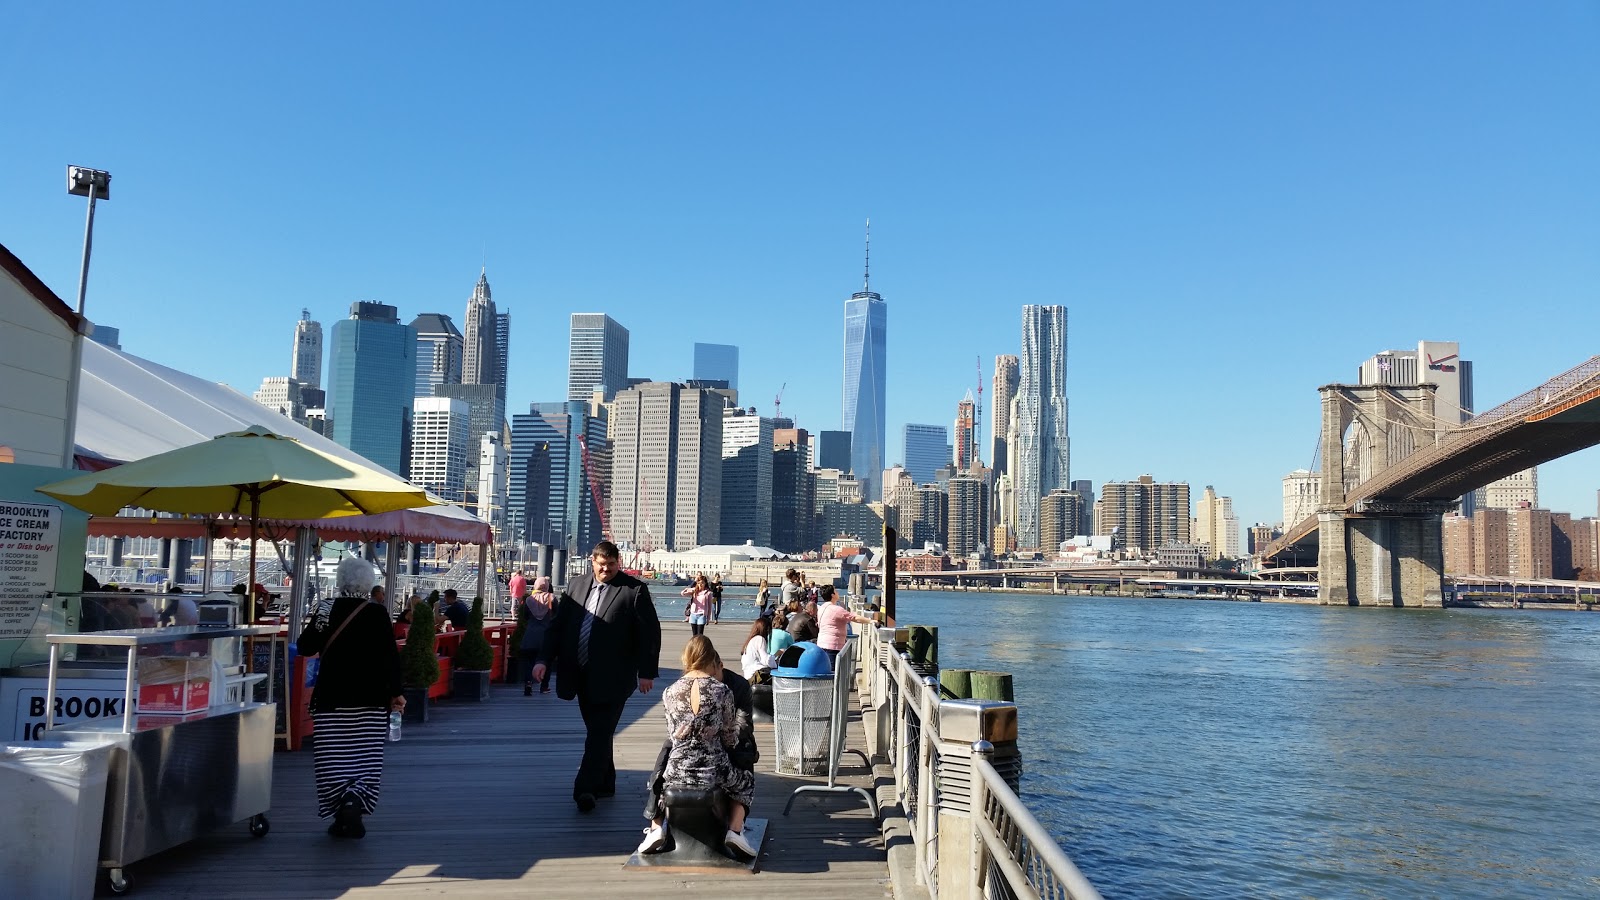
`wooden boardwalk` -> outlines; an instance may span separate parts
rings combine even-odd
[[[793,787],[811,780],[774,776],[772,724],[756,724],[761,753],[754,815],[771,821],[756,873],[683,874],[624,867],[642,836],[644,785],[665,733],[660,693],[675,677],[689,626],[669,621],[663,625],[662,676],[651,695],[630,700],[617,740],[618,794],[589,815],[580,815],[571,800],[571,780],[581,754],[583,729],[576,705],[549,695],[522,696],[520,686],[496,685],[493,700],[484,704],[437,703],[428,725],[408,726],[401,742],[388,745],[381,801],[361,841],[335,840],[326,834],[327,821],[316,818],[311,750],[276,754],[270,835],[254,840],[241,823],[132,866],[133,893],[150,897],[311,898],[343,897],[510,896],[624,898],[696,894],[735,898],[877,898],[891,895],[884,842],[877,823],[857,797],[803,795],[788,818],[781,814]],[[735,665],[748,620],[711,626],[708,632],[725,658]],[[852,753],[842,760],[841,781],[872,789],[872,776]],[[859,718],[851,718],[848,747],[863,746]]]

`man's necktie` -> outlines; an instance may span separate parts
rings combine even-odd
[[[593,610],[586,606],[585,614],[580,627],[578,655],[578,660],[580,667],[586,665],[589,657],[589,645],[593,623],[597,615],[603,595],[604,586],[601,582],[593,592]]]

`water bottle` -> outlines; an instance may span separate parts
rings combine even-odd
[[[402,718],[402,713],[399,711],[392,711],[389,715],[388,738],[390,742],[397,742],[401,740]]]

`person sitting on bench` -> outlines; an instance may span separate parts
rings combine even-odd
[[[685,674],[663,694],[669,736],[658,758],[656,773],[650,780],[650,796],[644,813],[651,821],[637,852],[644,854],[664,851],[670,842],[665,811],[661,807],[661,796],[667,786],[723,791],[731,802],[724,848],[744,858],[753,858],[758,851],[746,841],[743,824],[754,797],[754,763],[758,757],[753,734],[751,692],[748,682],[736,673],[725,670],[712,642],[703,635],[692,636],[680,657]]]

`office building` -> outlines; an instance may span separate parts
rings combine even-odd
[[[104,325],[94,324],[88,337],[95,342],[114,350],[121,351],[120,336],[120,328]]]
[[[722,477],[721,544],[742,544],[750,540],[755,546],[772,547],[774,432],[774,419],[758,415],[756,408],[726,407],[723,411],[721,452],[722,456]]]
[[[816,452],[813,464],[817,469],[836,469],[842,472],[849,472],[851,468],[851,433],[847,431],[821,431],[815,436]]]
[[[302,317],[296,324],[291,364],[291,377],[304,386],[322,389],[323,337],[321,323],[311,320],[309,309],[302,309]]]
[[[509,374],[511,315],[509,310],[501,310],[496,313],[495,321],[496,333],[495,362],[495,383],[500,385],[504,394],[509,382]]]
[[[822,526],[825,538],[821,543],[834,547],[849,545],[863,545],[874,546],[881,543],[883,530],[882,507],[881,503],[830,503],[824,508]]]
[[[1008,455],[1007,442],[1012,404],[1020,383],[1020,359],[1014,355],[997,355],[995,359],[991,404],[991,442],[990,463],[997,475],[1006,474],[1009,470],[1007,466]]]
[[[696,342],[693,346],[693,379],[697,381],[723,381],[730,390],[738,391],[739,350],[738,346]]]
[[[1435,384],[1435,417],[1442,427],[1452,427],[1470,418],[1473,410],[1473,363],[1460,358],[1460,348],[1458,342],[1420,341],[1416,350],[1389,350],[1381,352],[1360,364],[1358,371],[1358,383],[1364,385],[1414,386],[1421,384]],[[1461,498],[1461,512],[1469,516],[1473,513],[1478,498],[1475,492]],[[1285,528],[1291,528],[1297,523],[1285,520]]]
[[[1281,532],[1276,528],[1265,523],[1256,523],[1248,530],[1247,549],[1248,553],[1253,556],[1265,550],[1266,547],[1281,536]]]
[[[477,448],[485,434],[503,434],[505,427],[505,399],[504,388],[498,384],[442,384],[434,387],[434,396],[452,398],[466,402],[469,408],[468,446]],[[469,456],[466,483],[470,490],[475,491],[480,477],[477,468],[478,456],[474,453]]]
[[[1519,580],[1548,579],[1552,577],[1552,527],[1550,511],[1523,503],[1507,512],[1507,566],[1509,577]]]
[[[566,548],[571,558],[581,557],[603,538],[602,518],[596,495],[603,506],[607,501],[612,455],[604,409],[577,401],[530,403],[529,412],[512,416],[512,441],[508,452],[509,482],[506,502],[508,527],[526,542]],[[585,450],[589,461],[585,468]]]
[[[1096,499],[1092,480],[1083,479],[1071,481],[1070,488],[1078,493],[1082,501],[1080,506],[1081,512],[1076,535],[1091,535],[1094,531],[1093,510]]]
[[[333,324],[325,426],[331,439],[400,477],[407,477],[411,438],[411,418],[414,399],[416,335],[411,327],[400,322],[394,306],[365,301],[352,304],[349,317]]]
[[[1282,524],[1285,529],[1292,529],[1308,517],[1316,515],[1320,499],[1320,474],[1303,469],[1297,469],[1282,478]]]
[[[415,397],[434,397],[434,388],[441,385],[463,383],[464,337],[448,315],[433,313],[425,313],[416,317],[411,324],[417,335]]]
[[[900,465],[889,467],[883,474],[884,508],[884,517],[886,526],[895,528],[900,545],[908,545],[910,536],[909,524],[912,520],[911,505],[915,499],[916,483],[909,473]]]
[[[948,553],[954,558],[986,554],[989,540],[989,485],[983,473],[960,474],[947,482],[947,524]]]
[[[1482,490],[1481,505],[1498,509],[1513,509],[1523,504],[1537,507],[1539,502],[1537,466],[1500,479],[1485,486]]]
[[[848,477],[846,473],[834,468],[821,468],[813,471],[814,479],[814,511],[816,515],[820,516],[826,504],[839,502],[839,486],[841,481]]]
[[[947,542],[948,504],[946,492],[935,484],[924,484],[916,489],[911,526],[911,544],[913,548],[921,548],[931,543],[943,548]]]
[[[704,544],[718,543],[721,534],[723,397],[711,391],[667,382],[649,382],[619,391],[611,408],[610,434],[613,446],[610,523],[615,540],[632,542],[640,546],[685,551]]]
[[[1102,485],[1096,508],[1096,534],[1116,534],[1122,547],[1148,555],[1167,544],[1191,544],[1190,486],[1184,482],[1155,482],[1150,475],[1142,475],[1138,480],[1127,482],[1108,482]]]
[[[1210,559],[1240,559],[1239,524],[1233,510],[1231,498],[1218,496],[1212,486],[1207,485],[1195,507],[1195,513],[1191,536],[1193,542],[1205,546]]]
[[[784,553],[797,553],[816,548],[820,542],[814,538],[815,526],[815,475],[809,470],[806,447],[809,437],[805,430],[789,427],[774,429],[773,436],[771,547]]]
[[[950,460],[952,455],[948,429],[944,425],[906,424],[903,429],[904,468],[919,485],[934,482],[936,477],[936,471]]]
[[[1049,557],[1059,553],[1063,543],[1082,533],[1078,529],[1084,514],[1085,498],[1077,491],[1060,487],[1041,499],[1041,550]]]
[[[1070,453],[1068,423],[1068,403],[1065,391],[1067,356],[1067,309],[1063,306],[1025,305],[1022,314],[1022,349],[1014,426],[1017,436],[1016,467],[1012,473],[1017,509],[1017,539],[1020,546],[1032,548],[1040,546],[1039,503],[1050,491],[1070,485]]]
[[[306,408],[302,397],[300,384],[291,377],[269,377],[264,379],[261,385],[252,395],[255,402],[297,423],[304,423]]]
[[[976,405],[970,389],[963,400],[958,403],[957,412],[953,425],[954,438],[952,455],[949,460],[958,472],[965,472],[974,467],[979,460],[978,447],[979,436],[975,427]]]
[[[504,435],[491,433],[482,436],[478,450],[478,476],[476,514],[491,526],[496,544],[501,547],[514,546],[515,538],[508,526],[509,521],[507,507],[509,487],[509,454]]]
[[[629,331],[608,316],[600,313],[573,313],[570,318],[568,382],[568,400],[588,402],[595,392],[600,392],[607,403],[620,391],[628,386]]]
[[[851,471],[862,484],[863,497],[868,501],[881,500],[881,472],[886,466],[886,302],[864,285],[863,289],[845,302],[844,329],[843,429],[851,434]]]
[[[410,481],[448,501],[459,503],[465,501],[467,494],[467,474],[469,407],[464,401],[446,397],[421,397],[414,399]]]
[[[476,284],[467,305],[465,320],[464,351],[461,384],[497,384],[503,382],[498,367],[500,363],[498,314],[484,270]]]

